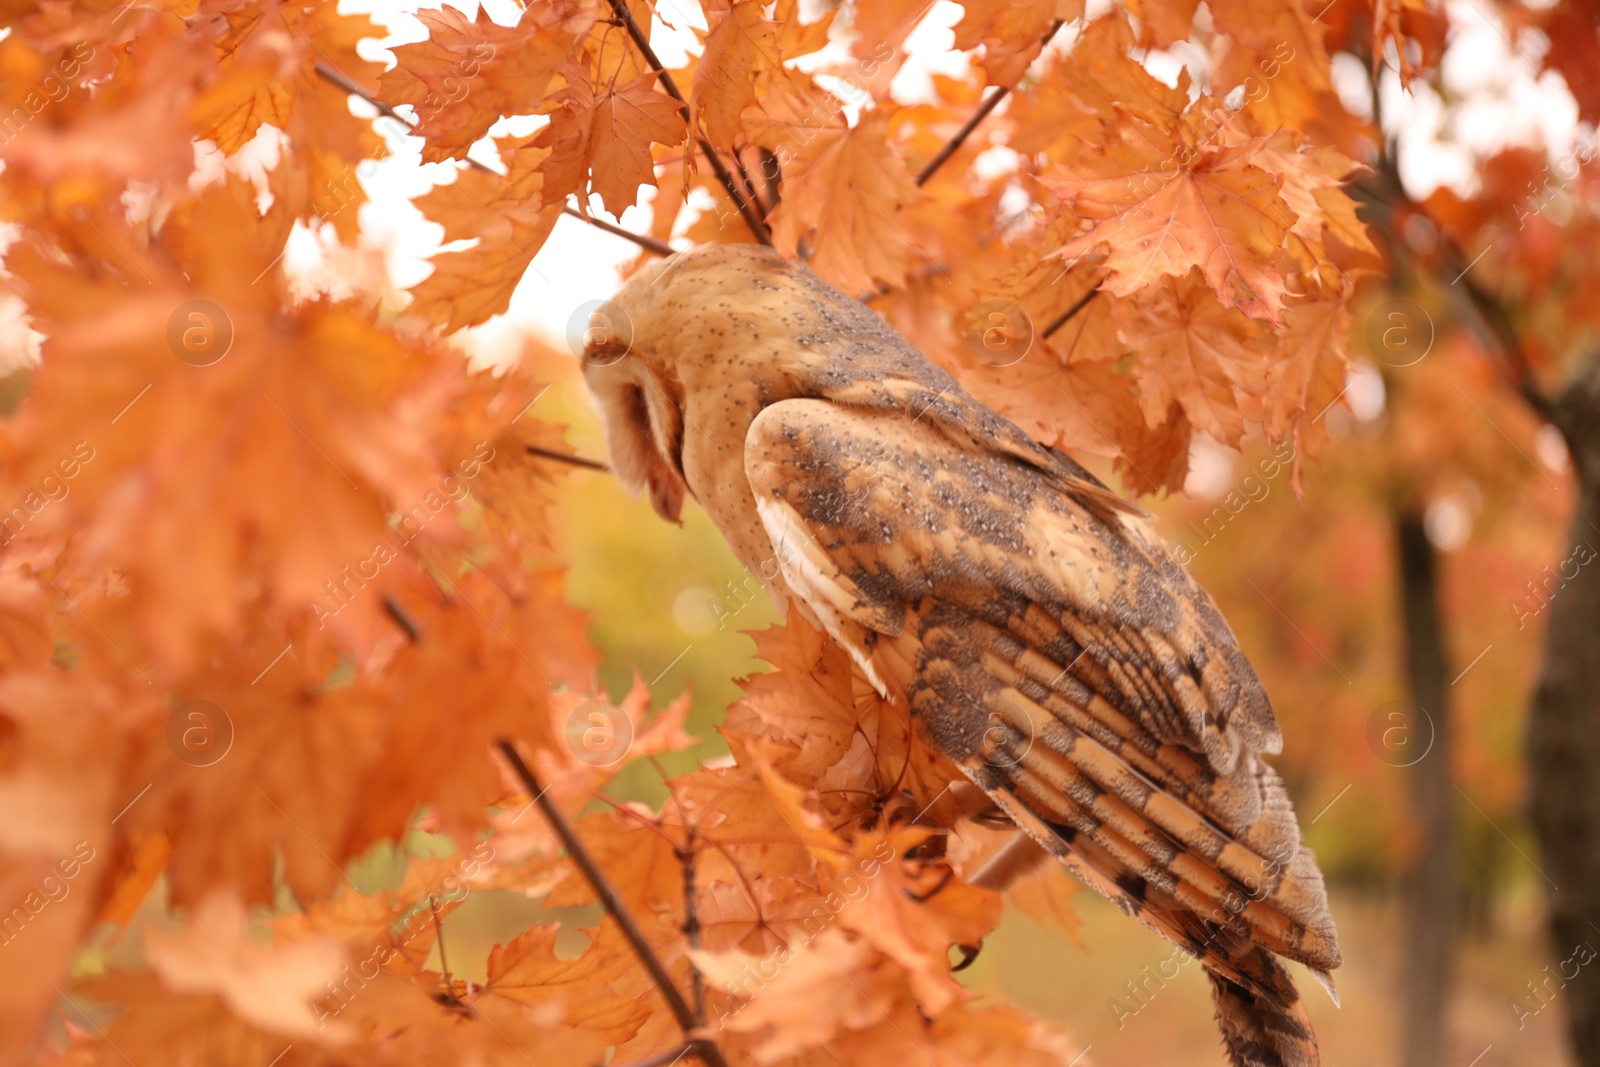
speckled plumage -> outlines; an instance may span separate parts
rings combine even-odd
[[[1280,956],[1306,963],[1322,980],[1340,959],[1320,874],[1300,839],[1288,795],[1260,754],[1279,751],[1281,736],[1263,688],[1217,609],[1135,511],[1062,452],[1045,448],[970,397],[870,310],[764,247],[710,246],[675,256],[629,280],[614,300],[632,325],[585,352],[585,376],[605,416],[614,466],[626,484],[648,490],[659,513],[675,521],[685,493],[702,504],[744,564],[845,646],[886,698],[906,703],[923,737],[963,769],[1029,836],[1120,907],[1200,958],[1212,979],[1220,1029],[1232,1062],[1253,1067],[1309,1067],[1319,1062],[1307,1015]]]

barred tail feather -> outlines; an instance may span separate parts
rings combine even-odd
[[[1282,980],[1271,983],[1279,989],[1288,991],[1289,1000],[1258,995],[1224,975],[1208,969],[1206,973],[1212,984],[1216,1020],[1232,1067],[1319,1067],[1320,1056],[1307,1011],[1284,967],[1267,952],[1257,949],[1254,964]]]

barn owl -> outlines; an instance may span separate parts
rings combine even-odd
[[[744,565],[845,648],[884,698],[903,704],[926,742],[953,761],[1023,832],[980,879],[997,887],[1035,857],[1054,856],[1092,887],[1200,960],[1212,984],[1224,1048],[1237,1067],[1312,1067],[1320,1061],[1306,1009],[1281,958],[1303,962],[1324,984],[1341,959],[1320,873],[1301,839],[1285,786],[1261,755],[1280,751],[1281,735],[1263,687],[1219,612],[1135,509],[1061,451],[1042,446],[975,400],[868,308],[766,247],[722,244],[679,253],[633,276],[613,299],[611,329],[592,332],[584,351],[584,377],[604,418],[615,474],[674,522],[687,496],[702,505]]]

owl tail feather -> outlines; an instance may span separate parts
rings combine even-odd
[[[1283,1001],[1256,994],[1229,978],[1209,969],[1206,973],[1211,982],[1218,1026],[1232,1067],[1319,1067],[1320,1055],[1305,1005],[1295,992],[1292,980],[1283,966],[1267,952],[1257,949],[1251,968],[1264,968],[1272,977],[1271,987],[1289,992],[1292,998]]]

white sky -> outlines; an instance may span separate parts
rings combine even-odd
[[[1538,34],[1523,34],[1514,47],[1502,25],[1473,0],[1447,0],[1456,27],[1442,66],[1442,84],[1455,103],[1449,110],[1435,92],[1419,83],[1414,95],[1402,91],[1391,73],[1382,89],[1386,123],[1400,134],[1400,171],[1413,193],[1424,194],[1442,183],[1470,193],[1473,154],[1488,154],[1510,143],[1546,146],[1555,155],[1570,150],[1577,126],[1576,105],[1558,77],[1536,78],[1537,60],[1545,45]],[[562,218],[516,291],[508,313],[470,332],[469,345],[491,360],[511,352],[518,334],[531,329],[559,339],[573,311],[586,301],[609,297],[617,285],[617,266],[637,254],[635,246],[571,218]],[[362,180],[371,201],[360,210],[365,241],[386,250],[389,270],[397,286],[407,287],[428,274],[427,257],[439,247],[440,229],[422,218],[408,200],[449,177],[450,165],[420,163],[420,140],[407,138],[390,146],[397,154],[376,164]],[[906,103],[929,96],[931,72],[960,75],[967,67],[965,56],[953,51],[952,28],[963,12],[949,0],[937,0],[907,44],[909,60],[892,85],[896,98]],[[373,59],[390,57],[385,46],[423,38],[422,24],[410,13],[417,6],[386,0],[345,0],[344,11],[368,11],[391,32],[389,38],[363,46]],[[657,22],[652,42],[668,66],[682,61],[686,47],[698,47],[689,27],[705,25],[696,0],[660,0],[660,7],[676,28]],[[1202,65],[1204,56],[1181,48],[1146,60],[1151,71],[1171,83],[1182,65]],[[314,239],[303,233],[287,259],[290,270],[312,268],[318,260]],[[644,189],[642,205],[628,210],[619,222],[626,228],[642,232],[648,227],[650,189]],[[495,21],[514,22],[519,10],[511,0],[486,0],[485,7]],[[803,63],[807,68],[847,57],[844,44],[836,43]],[[495,135],[530,133],[540,120],[521,119],[497,124]],[[1341,91],[1361,77],[1360,69],[1341,59],[1334,72]],[[1366,100],[1347,90],[1347,105],[1365,110]],[[806,18],[815,18],[814,3],[802,4]],[[1056,46],[1069,47],[1072,37],[1063,33]],[[493,163],[492,149],[480,157]]]

